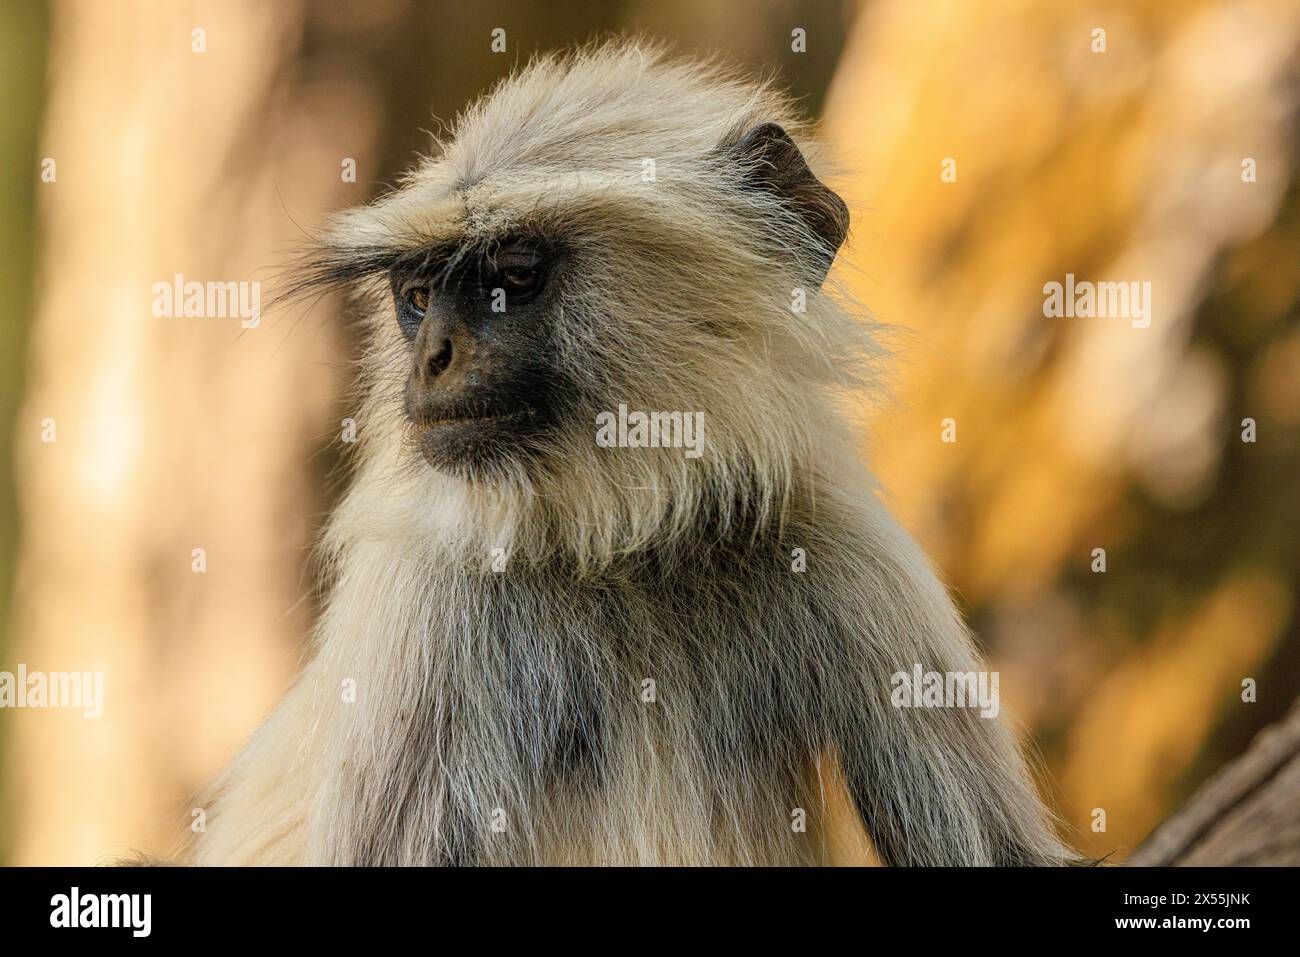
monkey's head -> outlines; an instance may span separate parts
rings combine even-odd
[[[867,325],[850,317],[822,287],[849,225],[846,205],[814,175],[802,127],[787,101],[769,87],[699,63],[674,61],[644,46],[608,45],[534,62],[461,115],[449,136],[387,197],[338,219],[305,283],[348,283],[366,299],[371,323],[365,370],[368,400],[359,424],[368,455],[353,501],[403,497],[407,515],[440,512],[440,528],[490,525],[500,545],[569,546],[583,558],[605,558],[708,522],[723,528],[742,513],[763,521],[786,500],[801,475],[814,471],[837,421],[828,400],[869,380],[864,360],[875,354]]]

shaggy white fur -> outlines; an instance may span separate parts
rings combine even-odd
[[[1042,864],[1066,858],[1008,732],[969,708],[897,709],[890,704],[890,675],[903,670],[972,671],[982,667],[952,604],[921,552],[880,505],[841,401],[881,382],[872,325],[821,284],[839,238],[810,227],[810,203],[833,222],[839,202],[815,182],[799,196],[772,184],[769,155],[736,148],[748,132],[768,122],[783,127],[815,170],[821,161],[789,102],[767,85],[637,44],[609,44],[537,60],[474,105],[394,193],[337,221],[302,285],[348,283],[367,317],[358,473],[322,544],[332,588],[310,661],[284,701],[220,779],[194,859],[202,863],[559,863],[798,864],[828,859],[827,780],[841,782],[883,861],[896,864]],[[561,302],[553,317],[554,366],[572,386],[573,412],[549,435],[547,455],[476,477],[430,469],[413,450],[401,400],[411,347],[396,326],[385,273],[394,256],[436,246],[469,255],[486,243],[518,234],[546,236],[564,249]],[[708,439],[699,460],[672,449],[608,449],[594,443],[595,415],[624,403],[631,409],[703,411]],[[790,309],[801,288],[807,311]]]

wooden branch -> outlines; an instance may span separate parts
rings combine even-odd
[[[1195,793],[1183,808],[1164,822],[1125,862],[1134,866],[1223,866],[1300,865],[1300,700],[1285,718],[1262,732],[1245,754],[1220,770]]]

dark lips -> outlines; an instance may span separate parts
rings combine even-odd
[[[422,432],[439,431],[450,429],[466,429],[507,426],[532,417],[534,412],[530,407],[511,411],[479,415],[457,415],[423,420],[417,423]]]
[[[417,431],[420,454],[434,468],[460,473],[467,469],[486,468],[513,456],[525,449],[527,438],[541,422],[535,408],[525,407],[511,410],[468,414],[460,413],[420,419],[413,424]]]

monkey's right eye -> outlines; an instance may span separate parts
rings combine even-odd
[[[413,340],[425,318],[430,306],[429,289],[424,286],[411,286],[403,291],[399,287],[395,292],[396,308],[398,323],[406,337]]]
[[[428,311],[429,301],[429,295],[427,289],[423,287],[415,287],[405,292],[404,303],[407,313],[413,317],[423,318]]]

